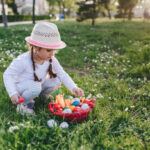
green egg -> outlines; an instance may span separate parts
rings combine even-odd
[[[68,107],[64,107],[63,110],[68,109],[70,108]]]

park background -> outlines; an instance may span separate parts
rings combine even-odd
[[[27,1],[1,0],[0,7],[2,11],[1,22],[4,27],[0,27],[0,120],[0,150],[6,150],[10,149],[15,150],[30,150],[37,149],[41,150],[54,149],[63,150],[67,149],[72,150],[89,150],[93,149],[104,150],[146,150],[150,149],[150,24],[149,20],[150,16],[149,10],[150,0],[89,0],[85,1],[57,0],[51,0],[43,1],[33,0]],[[63,121],[48,112],[48,101],[38,98],[36,100],[35,109],[36,115],[29,118],[16,113],[16,106],[12,105],[3,83],[3,73],[14,58],[28,50],[24,38],[30,35],[35,22],[42,20],[52,22],[58,25],[62,40],[67,43],[67,47],[56,54],[56,56],[62,65],[79,87],[83,89],[87,98],[95,98],[96,102],[95,107],[87,118],[81,122],[69,122],[69,127],[66,131],[58,127],[54,128],[49,128],[46,122],[50,119],[54,119],[59,124]],[[60,90],[67,95],[72,95],[63,85]],[[26,21],[31,21],[30,24],[24,24]],[[11,26],[11,22],[15,22],[15,25]],[[22,23],[22,25],[16,25]]]

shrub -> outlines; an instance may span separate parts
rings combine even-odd
[[[32,20],[32,15],[7,15],[7,18],[8,22],[22,21],[28,21]],[[43,15],[45,16],[35,16],[35,20],[42,20],[49,19],[51,18],[47,15]],[[2,23],[3,22],[2,17],[2,15],[0,15],[0,23]]]

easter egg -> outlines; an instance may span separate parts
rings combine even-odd
[[[64,129],[69,127],[69,124],[67,122],[63,122],[60,124],[60,128]]]
[[[62,111],[64,112],[62,113],[72,113],[71,109],[66,109]]]
[[[77,106],[77,108],[76,106],[73,110],[73,112],[79,112],[83,110],[81,108]]]
[[[81,107],[81,104],[76,105],[79,107]]]
[[[68,109],[70,108],[68,107],[64,107],[63,110]]]
[[[72,105],[69,107],[73,112],[73,109],[76,107]]]
[[[65,99],[65,105],[66,107],[71,105],[72,103],[70,99]]]
[[[74,101],[72,104],[72,105],[76,106],[81,103],[78,101]]]
[[[74,101],[79,101],[80,103],[80,99],[78,98],[74,98],[71,100],[73,104]]]
[[[51,120],[53,119],[47,121],[47,123],[48,127],[53,128],[53,127],[57,127],[57,122],[56,124],[55,120]]]
[[[55,108],[58,110],[62,107],[58,104],[55,104]]]
[[[58,104],[54,104],[53,108],[54,106],[54,109],[58,110],[62,107]]]
[[[19,103],[23,103],[24,102],[24,98],[22,97],[20,97],[19,102]]]
[[[88,104],[84,103],[84,105],[83,103],[81,107],[84,111],[85,110],[89,108]]]
[[[87,103],[87,105],[90,101],[86,99],[82,100],[81,98],[80,103],[84,104],[82,103]]]
[[[62,113],[63,111],[63,109],[61,108],[57,110],[57,112]]]
[[[85,99],[83,102],[84,103],[88,104],[90,101]]]

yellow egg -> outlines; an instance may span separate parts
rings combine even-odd
[[[73,112],[73,109],[76,107],[74,106],[69,106],[69,107]]]

